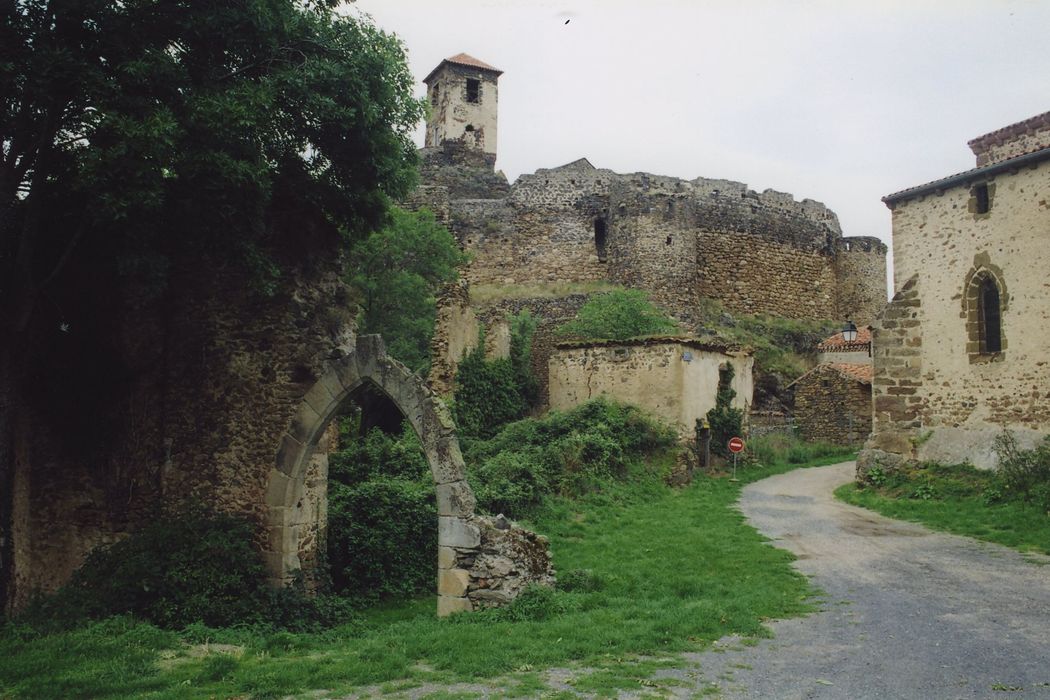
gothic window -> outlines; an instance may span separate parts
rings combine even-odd
[[[1006,296],[1000,276],[987,269],[978,269],[971,273],[966,289],[965,297],[967,329],[967,350],[971,363],[1000,360],[1007,344],[1003,334],[1002,323],[1002,315],[1006,305]]]
[[[999,291],[994,279],[989,275],[982,279],[979,292],[978,305],[978,317],[980,341],[980,349],[983,354],[997,353],[1001,351],[1001,315]]]
[[[467,78],[466,83],[466,101],[472,103],[480,103],[480,80]]]

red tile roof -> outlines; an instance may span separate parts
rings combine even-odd
[[[869,364],[833,363],[820,363],[813,369],[797,378],[795,381],[790,383],[786,388],[789,388],[801,382],[812,375],[830,371],[835,372],[845,377],[866,385],[871,385],[873,376],[873,366]]]
[[[869,364],[826,363],[825,366],[843,375],[853,379],[863,384],[871,384],[873,376],[873,366]]]
[[[502,71],[465,53],[460,53],[442,60],[423,80],[424,83],[429,83],[431,79],[438,70],[447,63],[475,68],[495,73],[497,75],[502,75]]]
[[[841,332],[835,334],[827,338],[817,345],[818,352],[861,350],[867,349],[872,340],[872,335],[870,327],[859,327],[856,340],[852,342],[845,341]]]
[[[991,164],[978,167],[896,192],[883,197],[882,201],[892,209],[894,204],[899,201],[908,199],[933,192],[939,192],[952,187],[966,185],[987,177],[1019,168],[1024,165],[1030,165],[1050,159],[1050,147],[1038,146],[1034,150]]]

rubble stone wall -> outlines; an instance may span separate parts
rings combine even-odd
[[[861,445],[872,430],[872,409],[871,386],[850,378],[830,368],[822,369],[818,366],[817,370],[806,375],[795,384],[795,401],[794,418],[801,436],[808,441],[821,441],[842,445]]]

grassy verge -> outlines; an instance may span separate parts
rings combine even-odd
[[[809,610],[807,581],[790,567],[791,555],[766,544],[733,506],[742,484],[798,466],[785,461],[740,470],[738,484],[724,478],[702,477],[686,490],[671,490],[655,478],[594,492],[578,500],[555,499],[537,512],[532,525],[550,536],[556,567],[571,589],[535,596],[509,609],[435,620],[432,597],[372,610],[352,623],[320,633],[298,634],[247,628],[214,631],[197,625],[177,634],[125,618],[114,618],[66,632],[47,634],[9,624],[0,632],[0,696],[16,698],[94,697],[198,698],[217,697],[274,698],[321,688],[334,694],[373,684],[388,693],[423,684],[493,679],[511,695],[537,695],[539,669],[576,664],[589,669],[572,682],[582,691],[602,693],[660,683],[648,678],[656,668],[676,664],[674,653],[699,648],[727,634],[764,635],[763,620],[800,614]],[[843,457],[825,455],[823,464]]]
[[[839,488],[835,495],[846,502],[873,510],[889,517],[923,523],[932,528],[1001,544],[1024,551],[1033,551],[1050,554],[1050,517],[1035,505],[1016,500],[1005,500],[1002,485],[996,473],[966,465],[929,465],[878,476],[879,484],[860,487],[851,483]]]

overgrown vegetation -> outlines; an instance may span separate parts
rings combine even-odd
[[[501,427],[528,414],[536,398],[537,384],[531,368],[531,345],[536,323],[527,310],[511,319],[510,354],[508,358],[486,359],[484,331],[482,327],[477,347],[466,355],[458,365],[453,410],[460,436],[490,438]]]
[[[423,683],[484,682],[504,693],[538,697],[548,690],[537,673],[552,666],[587,667],[600,671],[569,671],[582,686],[604,693],[637,689],[641,679],[656,692],[664,681],[651,675],[658,668],[683,664],[675,653],[698,650],[728,634],[766,636],[763,620],[799,614],[809,609],[807,581],[789,566],[790,554],[772,547],[748,525],[734,507],[741,484],[704,476],[686,490],[669,489],[652,469],[638,472],[630,482],[611,482],[576,499],[553,496],[533,511],[532,525],[551,537],[554,562],[563,583],[559,590],[532,592],[506,610],[435,620],[433,597],[371,610],[350,622],[319,634],[301,634],[246,627],[218,630],[195,624],[177,633],[163,632],[149,624],[118,617],[53,635],[24,625],[7,625],[0,634],[0,695],[22,698],[89,697],[211,698],[218,697],[276,698],[322,688],[333,696],[376,683],[386,692]],[[743,484],[790,467],[742,468],[739,475]]]
[[[466,257],[459,249],[455,240],[445,227],[438,223],[431,212],[425,209],[414,212],[392,207],[389,223],[354,246],[350,253],[351,267],[348,278],[356,294],[359,307],[359,332],[382,334],[390,354],[414,371],[425,373],[429,367],[430,342],[433,335],[436,318],[436,295],[441,286],[457,278],[457,267],[466,263]]]
[[[653,420],[637,408],[597,399],[565,412],[552,411],[542,418],[522,420],[504,427],[498,434],[487,440],[465,440],[464,445],[469,477],[480,507],[492,513],[501,513],[514,518],[526,517],[553,495],[575,497],[606,488],[629,477],[639,478],[646,468],[644,460],[649,459],[651,467],[655,458],[673,447],[676,438],[673,430]]]
[[[638,337],[675,333],[679,330],[678,324],[650,302],[647,295],[639,290],[615,290],[592,297],[578,312],[576,318],[558,328],[557,333],[564,337],[586,340],[625,340]]]
[[[742,437],[744,411],[740,409],[732,407],[732,401],[736,396],[736,392],[732,387],[732,381],[735,376],[735,369],[731,363],[727,363],[719,369],[719,379],[716,395],[716,402],[714,407],[707,412],[706,418],[711,431],[711,451],[723,457],[729,457],[728,441],[733,437]]]
[[[580,282],[560,281],[532,284],[471,284],[469,296],[472,304],[483,304],[506,299],[541,298],[562,297],[575,294],[592,294],[617,290],[623,290],[622,286],[602,280]]]
[[[340,449],[329,456],[327,559],[333,592],[358,604],[375,602],[381,599],[421,594],[432,590],[437,549],[437,518],[433,482],[428,464],[414,432],[406,423],[400,436],[390,436],[375,428],[362,438],[357,435],[357,424],[351,417],[341,419]]]
[[[267,585],[262,559],[253,544],[253,529],[247,521],[233,516],[211,512],[198,505],[158,517],[124,540],[94,549],[69,582],[54,595],[34,601],[20,619],[47,631],[74,626],[85,620],[128,614],[166,629],[181,629],[193,623],[221,627],[243,624],[254,624],[302,630],[347,619],[350,608],[332,599],[306,596],[300,587],[275,589]]]
[[[1013,436],[1004,431],[995,442],[1000,462],[997,470],[980,470],[968,464],[948,465],[925,463],[889,471],[876,467],[868,470],[865,484],[849,484],[837,490],[836,495],[850,503],[872,509],[891,517],[921,522],[931,527],[998,543],[1024,550],[1031,550],[1050,554],[1050,437],[1031,450],[1019,449]]]

